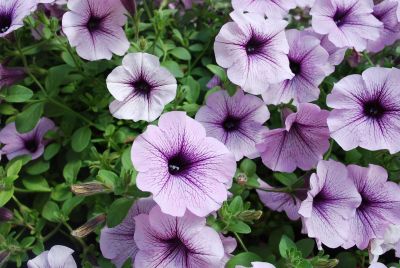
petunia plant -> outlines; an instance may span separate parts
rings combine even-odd
[[[400,267],[400,48],[400,0],[39,0],[0,0],[0,267],[57,268],[93,267],[110,268],[224,268],[365,268]]]

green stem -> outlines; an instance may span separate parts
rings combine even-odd
[[[334,142],[333,138],[332,140],[331,138],[329,150],[328,151],[325,155],[323,159],[324,160],[328,160],[330,157],[332,153]]]
[[[244,251],[248,252],[248,250],[244,243],[240,237],[236,232],[233,232],[233,233],[241,246],[242,247]]]
[[[56,234],[62,225],[60,222],[55,228],[54,227],[50,233],[49,233],[43,238],[44,242],[48,240],[54,235]]]
[[[29,190],[16,187],[14,187],[14,191],[16,192],[23,193],[31,193],[31,191]]]
[[[375,65],[372,61],[368,54],[365,52],[363,52],[363,56],[367,59],[368,63],[372,66],[376,66]]]

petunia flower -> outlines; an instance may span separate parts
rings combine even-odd
[[[214,137],[226,145],[229,150],[235,155],[236,161],[238,161],[244,157],[255,158],[259,155],[254,145],[261,141],[261,135],[264,129],[268,129],[262,125],[269,119],[270,114],[267,107],[260,98],[252,95],[246,95],[239,88],[234,96],[230,97],[226,90],[221,90],[210,95],[207,99],[207,103],[197,113],[195,119],[204,125],[208,136]]]
[[[128,40],[122,27],[126,24],[127,18],[124,14],[125,10],[120,1],[106,0],[99,1],[97,0],[69,0],[67,5],[70,11],[65,13],[62,20],[62,28],[68,39],[72,47],[76,47],[78,55],[84,59],[92,61],[103,59],[111,59],[113,53],[120,56],[126,53],[130,45]]]
[[[298,190],[294,196],[288,193],[282,192],[269,192],[261,190],[256,190],[257,193],[262,203],[270,209],[276,211],[280,212],[284,211],[290,220],[294,221],[299,220],[300,216],[298,212],[300,207],[301,202],[304,198],[305,192]],[[274,188],[263,181],[259,179],[260,187],[267,189],[273,190]]]
[[[112,228],[104,227],[101,232],[100,239],[100,248],[102,253],[105,258],[109,259],[119,268],[124,264],[127,259],[131,258],[133,263],[138,250],[137,246],[134,240],[135,228],[135,216],[142,214],[148,214],[155,204],[151,197],[149,198],[142,198],[137,200],[131,208],[122,223]]]
[[[244,14],[237,11],[230,13],[233,21],[225,24],[221,29],[215,40],[214,47],[217,63],[222,67],[227,69],[228,78],[235,84],[241,86],[244,91],[254,94],[261,94],[265,89],[268,84],[281,82],[294,76],[290,69],[288,57],[289,48],[284,31],[284,29],[287,25],[287,21],[279,20],[265,19],[262,15],[250,13]]]
[[[206,85],[207,88],[210,89],[211,89],[218,86],[222,87],[222,83],[221,79],[218,76],[214,75],[208,82]]]
[[[219,236],[223,245],[224,251],[224,256],[221,260],[221,267],[225,267],[226,263],[233,257],[232,253],[234,252],[237,246],[237,242],[236,239],[230,236],[225,236],[221,234],[219,234]]]
[[[327,96],[327,105],[334,109],[330,114],[328,120],[328,125],[331,133],[331,137],[346,151],[356,148],[358,146],[370,150],[375,150],[388,149],[392,154],[400,151],[400,144],[398,140],[400,132],[400,90],[399,86],[400,80],[400,70],[393,68],[392,69],[386,68],[374,67],[366,70],[360,75],[351,75],[344,78],[334,85],[332,92]]]
[[[317,173],[312,174],[310,181],[310,189],[307,197],[301,204],[299,213],[303,218],[302,220],[309,237],[316,238],[318,242],[326,245],[327,247],[334,248],[341,246],[347,240],[350,235],[350,230],[349,219],[355,216],[356,208],[361,204],[361,198],[353,182],[348,176],[348,172],[345,166],[338,162],[332,160],[330,161],[319,161],[317,168]]]
[[[135,217],[136,227],[134,238],[139,250],[135,259],[134,267],[161,268],[168,268],[202,267],[217,268],[221,267],[221,261],[224,256],[224,248],[218,233],[213,229],[206,225],[206,218],[197,217],[188,211],[181,217],[174,217],[163,213],[159,207],[155,206],[148,215],[142,214]]]
[[[367,44],[367,50],[373,52],[378,52],[384,49],[385,46],[391,45],[400,38],[400,24],[396,14],[397,8],[400,3],[392,0],[386,0],[374,6],[372,14],[380,21],[383,23],[383,27],[380,30],[380,34],[379,38],[373,41],[369,40]]]
[[[269,18],[280,18],[284,17],[288,14],[289,10],[295,8],[296,4],[294,0],[232,0],[232,6],[234,10],[250,12],[251,13],[260,13],[261,15],[265,15]]]
[[[286,31],[286,35],[290,49],[288,54],[291,70],[295,76],[280,83],[276,84],[270,85],[262,95],[264,100],[268,104],[272,104],[289,103],[292,99],[294,104],[314,101],[318,99],[320,93],[319,86],[325,77],[334,71],[334,67],[330,65],[328,60],[329,56],[328,52],[320,45],[320,40],[304,31],[300,31],[293,29]]]
[[[318,161],[322,159],[323,155],[329,148],[329,131],[326,122],[328,115],[328,111],[322,110],[316,105],[312,104],[300,104],[298,108],[298,112],[289,114],[285,120],[285,128],[276,129],[267,131],[263,134],[262,141],[256,146],[261,155],[263,163],[269,168],[275,171],[288,172],[293,172],[298,167],[303,170],[309,170],[316,166]]]
[[[30,155],[33,159],[37,159],[43,154],[45,145],[48,145],[48,140],[44,139],[44,135],[51,130],[55,130],[55,125],[50,119],[46,118],[41,118],[37,125],[36,125],[34,129],[27,133],[19,133],[16,129],[15,123],[10,123],[3,128],[0,132],[0,144],[5,145],[1,148],[2,154],[6,155],[9,160],[21,155]]]
[[[37,5],[37,0],[4,0],[0,2],[0,38],[5,36],[17,29],[23,27],[23,19],[36,9]]]
[[[352,234],[343,247],[349,248],[355,245],[362,250],[367,248],[371,239],[382,236],[389,224],[400,224],[400,188],[395,183],[387,181],[388,177],[387,171],[383,168],[375,165],[371,165],[367,168],[354,165],[348,165],[349,176],[353,181],[362,199],[361,204],[357,209],[354,217],[350,219],[350,233]]]
[[[316,0],[295,0],[297,6],[303,8],[308,7],[312,7],[314,5],[315,1]]]
[[[400,225],[396,225],[390,224],[386,229],[383,235],[378,238],[372,239],[370,243],[369,249],[370,261],[373,262],[377,262],[380,256],[389,251],[393,249],[395,250],[395,256],[400,259]]]
[[[275,266],[269,263],[265,262],[251,262],[251,268],[275,268]],[[240,265],[236,265],[236,267],[234,268],[247,268],[244,266]]]
[[[50,250],[42,252],[42,253],[33,259],[29,260],[27,264],[27,268],[47,268],[51,267],[64,268],[75,268],[78,266],[72,256],[74,250],[64,246],[58,245],[54,245]]]
[[[373,3],[369,0],[316,0],[312,8],[310,13],[312,16],[312,27],[318,34],[328,35],[329,40],[338,47],[354,47],[357,51],[361,51],[365,49],[367,44],[367,40],[374,40],[378,39],[382,23],[372,15],[373,9]]]
[[[22,80],[26,77],[26,73],[24,68],[20,67],[7,67],[1,64],[0,65],[0,89],[4,87],[10,86]]]
[[[177,82],[173,75],[165,68],[160,66],[159,59],[153,55],[145,53],[129,53],[123,59],[122,66],[115,68],[107,78],[107,88],[116,100],[110,104],[110,110],[114,117],[121,119],[129,119],[135,121],[143,120],[150,122],[158,118],[161,114],[165,105],[175,99],[177,87]]]
[[[137,180],[137,185],[140,190],[151,192],[155,201],[161,208],[163,212],[175,216],[184,216],[186,209],[199,216],[204,216],[219,209],[227,197],[227,186],[231,184],[236,170],[236,162],[233,154],[220,142],[214,138],[206,136],[206,131],[200,123],[189,117],[183,112],[170,112],[162,115],[159,120],[158,127],[150,125],[145,132],[136,138],[133,144],[131,157],[134,167],[138,171]]]

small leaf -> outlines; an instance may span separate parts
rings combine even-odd
[[[32,165],[31,165],[25,170],[28,174],[33,175],[38,175],[43,173],[50,169],[50,164],[49,162],[41,161],[41,160],[36,162]]]
[[[262,261],[262,258],[256,254],[251,252],[242,252],[244,253],[240,253],[231,258],[226,265],[226,268],[234,268],[237,266],[241,265],[247,267],[252,267],[251,262],[258,262]]]
[[[169,70],[176,78],[180,78],[184,77],[184,74],[180,68],[180,67],[176,62],[172,61],[166,61],[162,63],[162,67],[163,66]]]
[[[126,216],[133,203],[133,199],[123,198],[121,198],[116,200],[111,204],[107,217],[107,226],[111,228],[116,226],[121,223]]]
[[[296,242],[296,244],[297,248],[301,251],[304,258],[306,258],[312,253],[315,246],[315,241],[312,239],[303,239],[301,240]]]
[[[7,177],[9,177],[13,176],[18,175],[22,167],[22,160],[18,160],[14,162],[9,166],[8,165],[7,172]]]
[[[256,172],[256,170],[257,166],[254,161],[251,160],[246,158],[246,159],[243,160],[240,165],[240,170],[241,170],[249,177],[253,176]]]
[[[229,231],[238,233],[245,234],[251,233],[251,229],[249,225],[248,225],[242,221],[236,220],[232,220],[234,221],[231,221],[228,227],[228,229]]]
[[[22,182],[26,189],[27,189],[34,192],[51,192],[51,188],[49,186],[47,182],[44,177],[39,176],[35,176],[37,177],[30,177],[22,180]]]
[[[226,73],[224,69],[216,65],[210,64],[208,65],[207,66],[207,67],[212,73],[216,75],[223,81],[227,81],[227,77]]]
[[[229,206],[229,210],[232,214],[236,214],[241,212],[243,209],[243,201],[241,197],[242,196],[237,196],[230,202]]]
[[[32,98],[33,94],[32,90],[23,86],[18,85],[14,85],[6,90],[6,94],[5,99],[7,102],[16,103],[21,103],[26,101]]]
[[[274,173],[273,176],[280,182],[286,186],[292,186],[298,179],[296,175],[292,173]]]
[[[187,60],[187,61],[191,59],[191,55],[189,51],[186,49],[182,47],[176,47],[170,51],[170,55],[171,54],[175,57],[182,60]]]
[[[37,124],[43,112],[43,107],[44,107],[43,103],[34,103],[17,115],[15,123],[16,123],[16,128],[18,132],[22,133],[26,133],[32,130]]]
[[[91,137],[92,133],[89,127],[82,127],[78,129],[77,129],[72,136],[71,144],[72,148],[75,152],[81,152],[87,147],[90,142]]]
[[[51,201],[48,201],[44,206],[42,210],[42,216],[46,219],[52,222],[59,222],[60,220],[60,211],[58,206],[55,202]]]
[[[76,181],[77,177],[78,174],[82,164],[80,160],[76,160],[78,161],[74,161],[67,163],[63,170],[63,175],[65,179],[68,184],[72,184]]]
[[[13,187],[9,190],[4,190],[0,191],[0,207],[4,206],[12,197],[14,193],[14,187]]]
[[[81,196],[75,196],[65,201],[62,206],[62,211],[63,215],[67,216],[71,213],[73,209],[79,205],[81,203],[82,203],[85,198]]]
[[[45,160],[49,160],[53,158],[59,151],[61,149],[61,145],[57,143],[53,143],[49,145],[48,145],[45,150],[43,156]]]
[[[284,258],[288,258],[288,253],[291,249],[295,249],[297,248],[295,243],[288,237],[285,235],[283,235],[280,241],[279,245],[279,249],[280,255]]]

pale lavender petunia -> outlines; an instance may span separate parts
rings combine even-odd
[[[331,137],[346,151],[356,148],[358,146],[370,150],[375,150],[388,149],[392,154],[400,151],[400,143],[397,141],[400,134],[400,70],[395,68],[391,69],[387,68],[373,67],[366,70],[360,75],[351,75],[344,78],[334,85],[332,92],[327,96],[327,105],[334,109],[330,114],[328,120],[328,125],[331,133]]]
[[[149,198],[142,198],[137,200],[131,208],[123,221],[117,226],[112,228],[104,227],[101,232],[100,239],[100,248],[102,253],[105,258],[109,259],[119,268],[130,258],[133,264],[138,249],[134,240],[135,226],[135,216],[142,214],[148,214],[155,205],[155,203],[150,196]]]
[[[0,38],[5,36],[19,28],[23,27],[23,19],[36,9],[37,5],[37,0],[2,0],[0,3]]]
[[[49,251],[45,251],[33,259],[29,260],[27,264],[27,268],[56,268],[54,267],[61,268],[76,268],[77,264],[72,256],[74,250],[64,246],[58,245],[54,245]]]
[[[158,118],[161,114],[165,105],[172,101],[176,97],[177,82],[173,75],[165,68],[161,66],[158,58],[153,55],[145,53],[130,53],[123,57],[122,66],[115,68],[107,78],[107,88],[116,100],[110,104],[110,110],[114,117],[121,119],[127,119],[135,121],[143,120],[150,122]]]
[[[262,203],[266,206],[272,210],[280,212],[285,211],[285,212],[289,219],[294,221],[299,219],[300,217],[299,213],[298,213],[300,206],[302,200],[305,199],[306,193],[302,190],[297,191],[294,195],[284,192],[271,192],[260,190],[256,190],[259,197]],[[259,179],[260,187],[269,190],[274,190],[274,188],[263,181]]]
[[[0,65],[0,89],[4,87],[10,86],[22,80],[26,77],[26,73],[24,68],[20,67],[7,67],[1,64]]]
[[[374,6],[373,14],[377,19],[383,23],[383,27],[380,30],[380,35],[378,39],[373,41],[369,40],[367,44],[367,50],[373,52],[378,52],[384,49],[386,46],[391,45],[400,38],[400,24],[396,14],[397,8],[400,3],[392,0],[386,0]]]
[[[206,225],[206,219],[194,215],[188,211],[181,217],[174,217],[163,213],[157,205],[150,211],[149,215],[142,214],[135,217],[136,227],[134,238],[139,250],[135,259],[135,267],[160,268],[171,268],[202,267],[217,268],[221,267],[221,261],[224,256],[224,248],[218,233],[213,229]]]
[[[315,2],[315,0],[295,0],[297,6],[302,7],[300,8],[308,7],[312,7]]]
[[[221,79],[218,76],[214,75],[208,82],[206,85],[207,88],[210,89],[211,89],[218,86],[221,87],[223,86],[222,83]]]
[[[226,90],[221,90],[210,95],[207,99],[207,103],[197,113],[195,119],[204,125],[208,136],[214,137],[226,145],[229,150],[234,154],[237,162],[245,156],[249,158],[254,158],[259,156],[255,146],[256,143],[260,142],[263,131],[268,129],[262,125],[269,119],[270,114],[267,107],[260,98],[252,95],[246,95],[239,89],[232,98]]]
[[[280,83],[270,85],[262,95],[264,100],[268,104],[272,104],[289,103],[292,99],[294,104],[296,104],[314,101],[318,99],[320,93],[319,86],[325,77],[334,71],[334,67],[328,62],[329,54],[320,44],[320,40],[307,32],[293,29],[286,31],[286,34],[290,49],[288,54],[291,70],[295,76]]]
[[[232,0],[232,5],[235,10],[244,11],[252,13],[259,13],[266,16],[270,18],[280,18],[284,17],[288,14],[289,10],[295,8],[296,4],[294,0]]]
[[[144,133],[137,137],[133,143],[131,156],[134,167],[138,171],[137,182],[138,189],[153,193],[153,198],[165,213],[175,216],[183,216],[187,210],[199,216],[204,216],[219,209],[227,197],[227,186],[231,184],[236,170],[236,162],[233,154],[220,142],[214,138],[206,136],[206,131],[200,123],[189,117],[183,112],[170,112],[162,115],[159,120],[158,127],[149,125]]]
[[[265,262],[251,262],[251,268],[275,268],[275,266],[269,263]],[[235,268],[247,268],[247,267],[240,265],[236,265]]]
[[[14,122],[6,125],[0,132],[0,144],[4,145],[1,149],[2,154],[5,154],[9,160],[21,155],[30,155],[33,159],[37,159],[43,154],[45,146],[48,144],[49,140],[45,139],[44,136],[47,132],[51,130],[55,130],[55,126],[52,120],[42,117],[34,129],[27,133],[19,133]]]
[[[372,15],[373,9],[373,5],[372,0],[316,0],[316,1],[312,8],[310,13],[312,16],[312,26],[315,31],[320,34],[328,35],[329,40],[338,47],[354,47],[357,51],[361,51],[365,49],[367,44],[367,40],[374,40],[378,39],[382,23]]]
[[[323,155],[329,148],[329,132],[326,121],[329,111],[321,110],[317,105],[304,103],[299,105],[297,113],[292,113],[285,118],[285,128],[277,129],[266,131],[260,143],[256,146],[261,155],[263,163],[269,168],[275,171],[289,172],[293,172],[297,167],[303,170],[309,170],[316,166],[318,161],[322,159]]]
[[[348,176],[348,171],[344,165],[335,161],[322,161],[318,162],[317,173],[312,174],[310,181],[310,189],[307,197],[301,204],[299,213],[302,217],[303,223],[307,232],[309,237],[316,238],[318,242],[326,245],[331,248],[335,248],[341,246],[349,238],[349,219],[355,216],[356,208],[361,204],[361,198],[353,182]]]
[[[221,234],[219,234],[219,236],[223,245],[224,251],[224,256],[221,260],[221,267],[225,267],[226,263],[233,257],[232,253],[234,252],[237,247],[237,243],[236,239],[230,236],[225,236]]]
[[[367,168],[354,165],[348,166],[349,177],[353,180],[362,200],[361,204],[357,209],[354,217],[350,219],[350,235],[348,240],[344,245],[345,248],[349,248],[355,245],[362,250],[367,248],[371,239],[382,237],[390,224],[400,224],[400,189],[395,183],[387,181],[388,177],[387,171],[383,168],[375,165],[371,165]]]
[[[265,89],[268,84],[281,82],[294,76],[290,69],[288,57],[289,48],[284,30],[288,23],[283,20],[265,19],[262,15],[236,12],[232,12],[231,15],[233,22],[229,22],[224,25],[217,36],[214,45],[216,60],[219,65],[227,69],[228,78],[234,83],[242,87],[244,91],[254,94],[261,94]]]
[[[79,56],[87,60],[111,59],[113,54],[121,56],[126,53],[130,45],[128,40],[122,27],[126,24],[127,18],[124,14],[125,10],[120,1],[108,0],[69,0],[68,3],[69,12],[65,13],[62,20],[62,25],[63,31],[66,35],[69,41],[71,46],[75,47]]]

